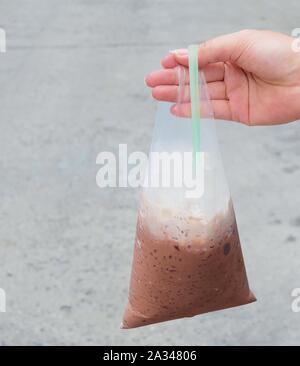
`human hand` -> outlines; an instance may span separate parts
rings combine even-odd
[[[207,83],[215,118],[236,121],[249,125],[268,125],[284,123],[300,119],[300,53],[292,50],[292,43],[294,39],[286,35],[269,31],[249,30],[245,30],[235,33],[221,36],[199,45],[199,67],[203,70]],[[145,79],[146,84],[152,88],[152,95],[156,100],[167,101],[176,103],[178,91],[178,74],[176,68],[179,64],[188,67],[188,54],[186,49],[173,51],[162,59],[161,63],[164,69],[152,72]],[[171,109],[173,114],[184,117],[190,117],[189,91],[187,89],[187,102],[184,106],[179,108],[175,104]]]

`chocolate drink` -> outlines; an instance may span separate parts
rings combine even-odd
[[[128,303],[123,318],[122,328],[132,328],[183,317],[191,317],[199,314],[250,303],[256,300],[249,288],[236,223],[234,211],[230,201],[226,213],[219,214],[207,221],[200,217],[185,213],[175,214],[169,210],[153,207],[144,201],[140,209],[138,219]]]

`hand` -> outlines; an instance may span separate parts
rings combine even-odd
[[[218,37],[199,45],[199,66],[203,71],[208,85],[208,89],[212,102],[215,118],[236,121],[249,125],[267,125],[284,123],[300,119],[300,53],[293,51],[292,46],[293,38],[286,35],[269,31],[249,30],[244,30],[239,32]],[[167,101],[176,103],[178,90],[178,79],[176,66],[181,65],[188,67],[188,56],[186,49],[172,51],[160,61],[164,69],[152,72],[145,79],[146,84],[152,88],[152,95],[156,100]],[[183,108],[177,108],[175,104],[172,109],[173,114],[186,117],[190,116],[190,103],[186,103]]]

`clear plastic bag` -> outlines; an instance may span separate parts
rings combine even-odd
[[[245,304],[255,301],[255,297],[249,289],[233,207],[224,172],[216,135],[213,117],[213,112],[208,93],[204,75],[201,71],[196,79],[199,94],[192,90],[192,74],[190,69],[190,99],[187,94],[187,70],[179,66],[179,97],[176,110],[186,110],[188,102],[195,103],[195,95],[199,103],[195,107],[201,110],[201,119],[176,117],[171,111],[172,103],[159,103],[153,135],[148,167],[145,178],[145,184],[140,194],[139,209],[128,303],[123,317],[122,328],[132,328],[178,318],[186,317]],[[156,162],[159,154],[171,163],[168,167],[165,160],[161,165]],[[191,179],[193,171],[195,179]]]

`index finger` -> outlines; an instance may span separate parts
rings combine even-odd
[[[154,71],[145,77],[146,84],[150,87],[154,87],[160,85],[178,85],[179,81],[178,68],[176,67],[171,69],[165,69]],[[207,83],[218,81],[222,81],[224,78],[224,74],[225,70],[224,67],[224,63],[216,63],[214,64],[210,64],[203,68],[204,75]],[[189,82],[189,74],[188,69],[186,69],[185,78],[185,83],[188,84]]]

